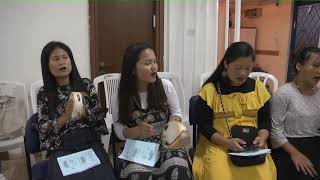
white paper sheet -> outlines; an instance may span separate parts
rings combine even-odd
[[[159,147],[160,145],[156,143],[146,142],[137,140],[127,139],[123,151],[119,157],[121,159],[145,165],[147,166],[154,167],[156,163],[159,158]]]
[[[62,172],[63,176],[65,176],[81,172],[85,171],[102,163],[100,161],[99,159],[95,153],[92,148],[86,150],[75,153],[60,157],[57,158],[58,163]]]
[[[244,157],[257,156],[259,155],[271,153],[271,149],[259,149],[261,150],[254,151],[238,152],[231,152],[227,154],[238,156],[246,156]]]

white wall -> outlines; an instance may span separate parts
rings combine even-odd
[[[90,77],[89,43],[88,6],[87,0],[62,2],[48,1],[44,3],[36,2],[26,2],[15,0],[11,2],[5,1],[0,1],[0,80],[24,82],[29,90],[31,83],[42,78],[41,73],[40,58],[41,50],[47,42],[54,40],[65,42],[72,49],[80,74],[84,77]],[[175,73],[181,77],[186,91],[186,102],[188,102],[189,97],[195,94],[199,87],[199,77],[201,73],[208,71],[213,71],[216,66],[216,46],[217,34],[216,30],[217,8],[217,0],[205,0],[205,1],[179,2],[169,2],[165,4],[165,45],[164,50],[165,70]]]
[[[78,69],[82,77],[90,77],[89,47],[88,14],[88,5],[86,1],[71,3],[65,3],[60,1],[59,3],[48,2],[44,3],[34,2],[24,2],[20,1],[8,2],[1,1],[0,4],[0,61],[0,80],[21,82],[26,84],[28,90],[31,83],[42,78],[40,60],[41,51],[45,44],[53,40],[61,41],[67,44],[73,52]]]

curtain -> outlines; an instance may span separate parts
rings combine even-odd
[[[200,75],[205,72],[214,71],[217,65],[218,26],[218,7],[219,3],[218,0],[184,1],[169,0],[165,1],[164,32],[164,71],[173,72],[181,78],[185,95],[185,101],[184,110],[185,114],[188,113],[188,107],[189,98],[200,90]]]

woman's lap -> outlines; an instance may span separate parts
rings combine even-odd
[[[94,139],[91,131],[85,129],[81,129],[71,133],[70,134],[66,134],[63,143],[65,144],[61,148],[50,155],[49,162],[49,175],[48,173],[49,180],[83,180],[92,180],[115,179],[112,166],[109,160],[108,156],[101,143],[99,139]],[[83,150],[90,149],[91,147],[101,162],[102,163],[85,171],[67,176],[63,176],[58,163],[57,158],[63,156],[78,152]]]
[[[184,179],[189,180],[187,179],[192,179],[192,174],[188,164],[188,158],[185,150],[167,150],[163,149],[160,153],[160,157],[155,167],[150,167],[131,162],[123,160],[120,160],[122,169],[121,168],[120,179],[128,179],[132,178],[147,179],[151,177],[159,179]]]

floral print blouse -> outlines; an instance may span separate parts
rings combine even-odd
[[[86,116],[80,118],[74,119],[70,119],[59,131],[57,119],[64,113],[67,102],[70,94],[72,90],[70,85],[62,86],[57,87],[57,105],[53,114],[53,119],[49,118],[48,99],[45,95],[43,86],[41,87],[37,96],[38,120],[39,137],[40,141],[40,149],[45,150],[53,151],[58,149],[62,145],[61,137],[65,134],[70,130],[73,129],[90,127],[97,131],[100,134],[107,134],[108,132],[104,119],[105,115],[103,112],[97,96],[96,90],[92,82],[88,79],[84,78],[83,82],[86,88],[86,92],[89,96],[83,96],[83,102]]]

